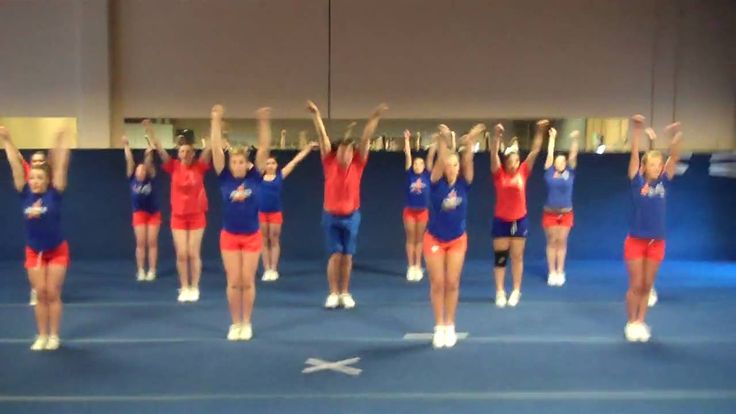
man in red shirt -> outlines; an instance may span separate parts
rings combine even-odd
[[[313,120],[318,134],[325,181],[324,190],[324,207],[322,223],[326,238],[326,245],[329,256],[327,271],[330,292],[325,303],[325,308],[334,309],[341,305],[348,310],[356,305],[349,291],[349,285],[352,266],[352,257],[356,250],[357,235],[360,223],[360,186],[362,175],[366,165],[369,152],[370,140],[379,122],[381,115],[389,108],[384,104],[379,105],[374,111],[367,122],[360,140],[357,145],[357,154],[355,154],[356,146],[352,139],[346,138],[338,142],[334,151],[326,131],[318,108],[312,101],[308,101],[308,109],[313,115]]]

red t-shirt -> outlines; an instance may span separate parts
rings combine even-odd
[[[172,215],[186,215],[203,213],[207,211],[208,207],[208,202],[204,186],[204,174],[209,170],[210,166],[200,160],[196,160],[188,167],[176,159],[172,159],[163,165],[162,169],[171,175],[171,199]]]
[[[325,179],[324,192],[324,208],[328,213],[336,215],[347,215],[351,214],[360,208],[360,187],[362,175],[367,162],[359,153],[355,154],[351,162],[345,170],[339,165],[335,153],[332,152],[325,156],[322,161]]]
[[[22,165],[24,173],[24,181],[26,181],[27,182],[29,178],[31,166],[30,165],[25,159],[21,158]]]
[[[519,167],[516,173],[512,175],[508,174],[503,167],[499,168],[493,175],[493,179],[496,192],[495,216],[505,221],[514,221],[523,217],[527,214],[526,199],[526,185],[530,172],[526,162],[522,162]]]

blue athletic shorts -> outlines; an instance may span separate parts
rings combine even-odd
[[[492,234],[493,238],[513,237],[520,238],[526,238],[528,234],[528,220],[526,215],[522,218],[514,221],[505,221],[497,217],[494,217],[492,228]]]
[[[322,226],[325,232],[326,250],[329,255],[337,253],[348,255],[354,255],[357,248],[357,237],[361,219],[361,215],[360,211],[356,211],[349,215],[343,216],[333,215],[323,210],[322,221]]]

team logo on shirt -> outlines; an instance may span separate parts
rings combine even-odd
[[[655,197],[664,198],[666,194],[666,191],[663,183],[659,182],[656,186],[650,186],[649,183],[645,183],[640,192],[641,196],[651,198]]]
[[[235,190],[230,193],[230,200],[234,202],[243,202],[252,195],[252,189],[245,187],[245,184],[242,184],[235,189]]]
[[[520,188],[518,189],[523,189],[524,187],[524,182],[521,176],[521,174],[516,174],[516,175],[509,179],[508,184],[510,186],[514,186]]]
[[[132,188],[133,192],[137,194],[144,195],[150,195],[152,191],[152,187],[150,183],[148,183],[143,185],[137,184],[133,185]]]
[[[47,207],[42,204],[42,200],[38,198],[38,200],[24,210],[25,216],[29,219],[36,219],[40,217],[48,211]]]
[[[410,192],[414,194],[421,194],[426,187],[425,183],[420,179],[422,178],[417,178],[415,181],[410,184]]]
[[[442,209],[446,211],[449,210],[453,210],[457,208],[463,201],[462,197],[458,197],[455,188],[448,193],[448,195],[442,200]]]
[[[570,176],[569,171],[565,170],[564,172],[560,173],[557,171],[554,172],[553,177],[553,178],[557,179],[568,180]]]

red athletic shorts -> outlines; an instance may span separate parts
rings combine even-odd
[[[133,227],[142,226],[149,226],[160,225],[162,222],[162,217],[160,212],[151,213],[144,211],[134,211],[133,214],[132,223]]]
[[[237,234],[231,233],[225,230],[222,230],[220,236],[220,248],[224,251],[237,251],[256,252],[260,252],[262,247],[262,238],[260,230],[250,234]]]
[[[50,250],[42,252],[38,252],[27,246],[25,250],[25,268],[28,269],[51,265],[55,265],[68,267],[70,263],[70,257],[68,243],[65,241],[58,246]]]
[[[178,215],[171,215],[171,228],[175,230],[191,230],[204,229],[206,225],[206,217],[205,213],[194,213],[196,214]]]
[[[656,261],[662,261],[665,256],[665,240],[651,239],[644,239],[628,236],[626,237],[624,245],[624,257],[626,261],[641,259],[648,259]]]
[[[428,209],[424,208],[425,209],[417,209],[406,207],[403,211],[403,216],[404,220],[414,221],[418,223],[427,223],[429,218],[429,214]]]
[[[572,211],[561,213],[544,211],[543,213],[542,224],[545,229],[550,227],[559,226],[563,227],[572,228],[574,223],[574,215]]]
[[[259,212],[259,223],[278,224],[283,224],[283,216],[282,212]]]
[[[466,233],[455,239],[450,241],[444,242],[438,240],[428,232],[425,232],[423,242],[423,251],[425,256],[435,255],[441,252],[448,253],[464,253],[467,249],[467,237]]]

